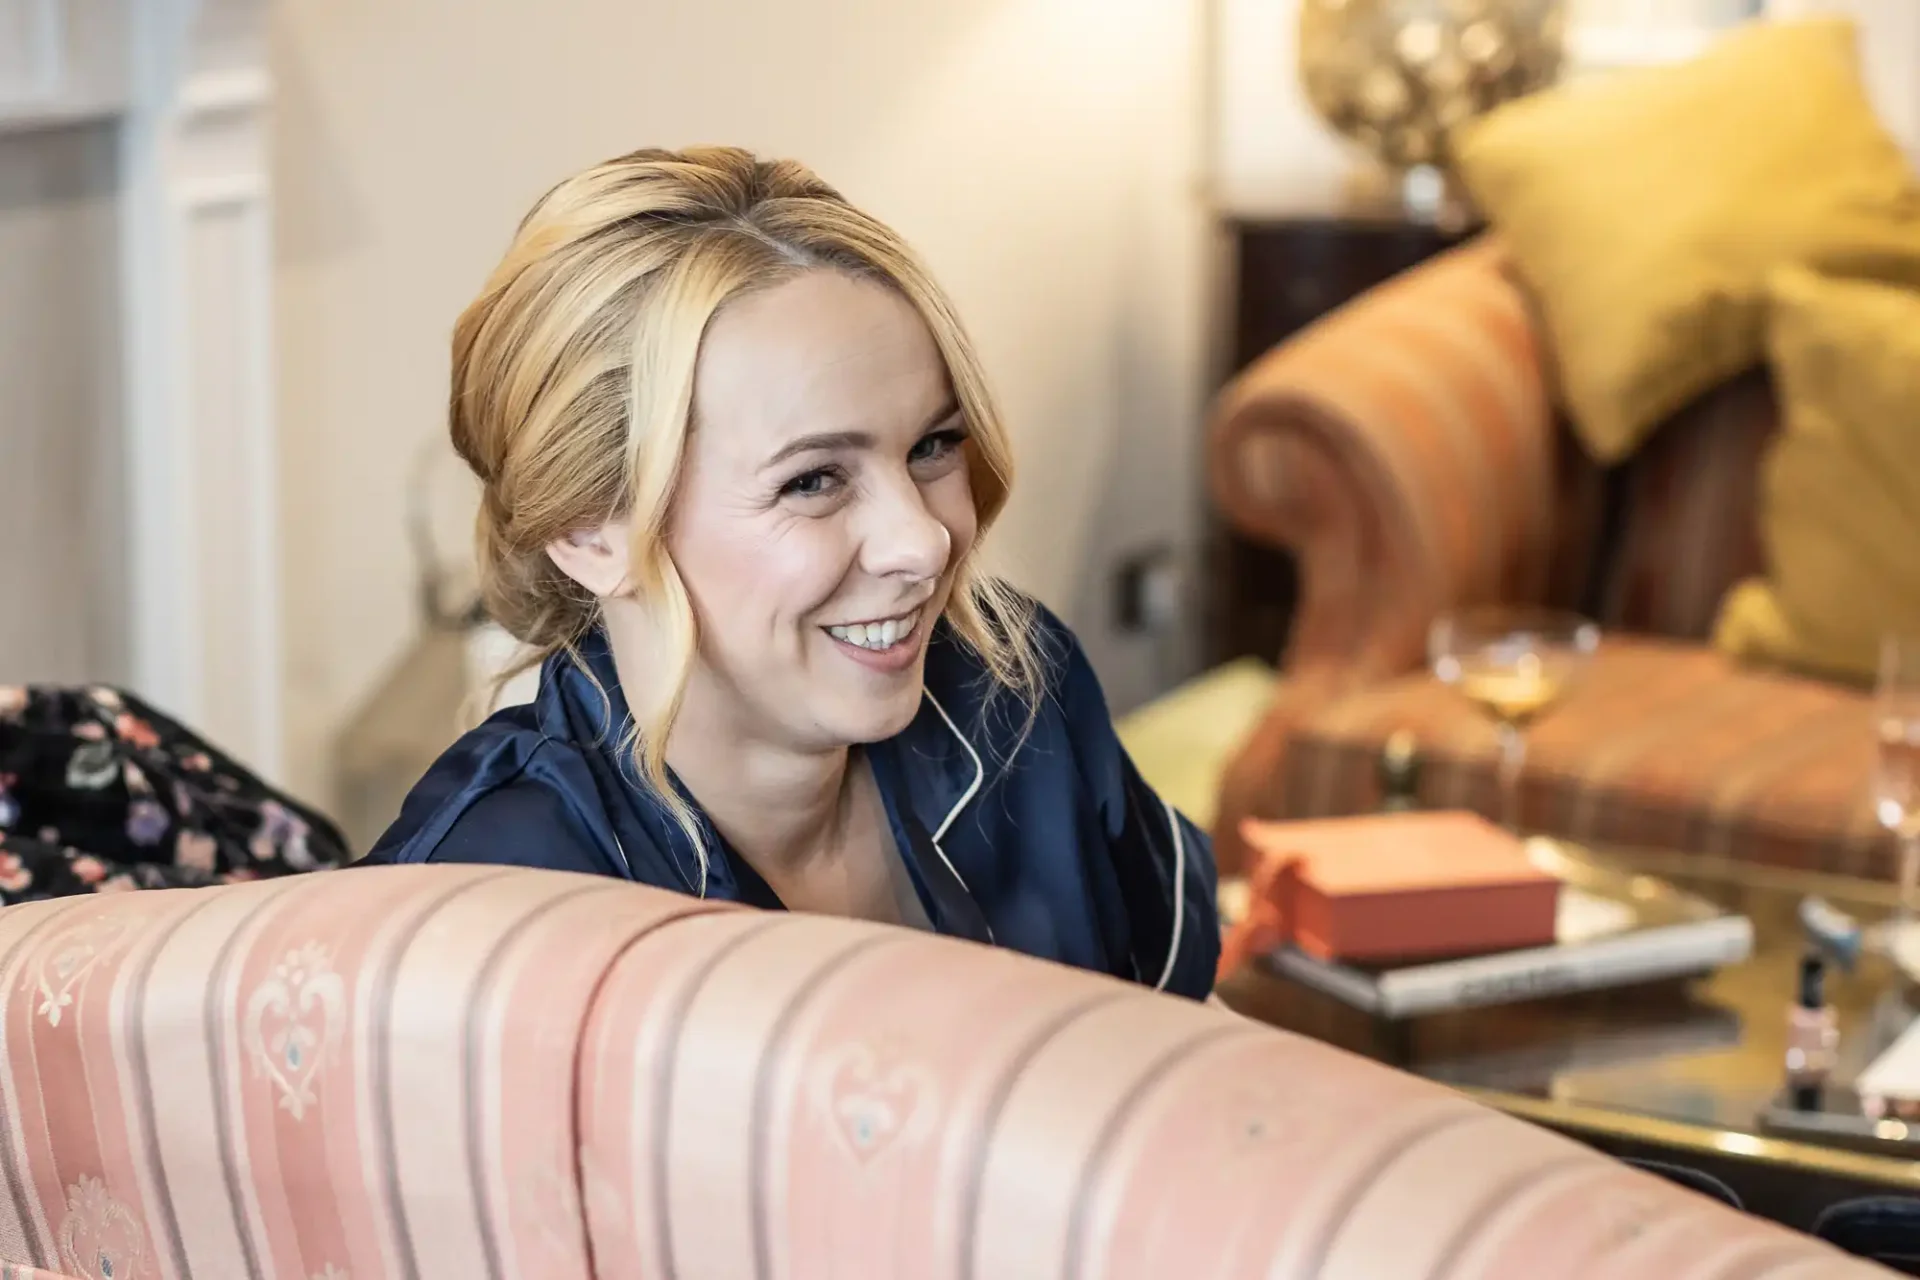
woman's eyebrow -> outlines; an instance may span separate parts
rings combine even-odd
[[[843,431],[810,434],[796,438],[783,446],[762,465],[769,467],[774,466],[796,455],[808,452],[871,448],[874,444],[874,437],[869,433],[858,431]]]
[[[762,467],[773,467],[799,454],[820,451],[871,449],[875,446],[875,436],[862,430],[815,433],[798,437],[784,445],[764,463]],[[959,415],[963,410],[957,398],[950,398],[927,419],[917,434],[922,434]]]

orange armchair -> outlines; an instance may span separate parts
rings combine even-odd
[[[1531,827],[1585,840],[1649,844],[1834,871],[1884,873],[1890,849],[1874,823],[1866,788],[1871,749],[1860,692],[1804,678],[1737,668],[1702,644],[1729,586],[1762,569],[1756,502],[1758,465],[1779,423],[1767,380],[1757,370],[1717,389],[1661,427],[1633,460],[1610,472],[1588,461],[1555,411],[1545,341],[1496,241],[1485,237],[1405,272],[1271,350],[1221,393],[1209,429],[1209,475],[1216,502],[1242,532],[1296,556],[1302,588],[1276,703],[1228,769],[1215,842],[1223,873],[1243,864],[1239,819],[1318,816],[1363,810],[1375,803],[1374,760],[1390,733],[1412,729],[1427,757],[1426,800],[1493,810],[1493,731],[1423,672],[1425,631],[1449,607],[1494,602],[1553,604],[1594,615],[1611,634],[1577,695],[1536,728],[1522,789],[1522,809]]]

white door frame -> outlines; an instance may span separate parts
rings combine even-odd
[[[280,637],[278,490],[274,388],[267,19],[271,0],[123,0],[128,53],[121,153],[126,458],[134,689],[264,774],[277,776],[282,752],[282,661]]]
[[[266,775],[278,773],[282,747],[282,663],[279,631],[278,494],[272,367],[273,337],[267,21],[271,0],[0,0],[0,133],[117,120],[119,133],[126,552],[132,688]]]

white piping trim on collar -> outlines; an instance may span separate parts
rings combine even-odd
[[[967,893],[972,891],[946,854],[940,842],[962,811],[975,797],[983,784],[984,768],[981,758],[954,721],[930,690],[923,690],[924,695],[966,752],[974,768],[972,781],[932,834],[931,842],[939,857]],[[1184,838],[1179,815],[1170,802],[1161,801],[1168,819],[1175,855],[1175,865],[1172,933],[1168,955],[1154,989],[1164,991],[1172,977],[1181,946],[1184,927],[1185,869],[1186,854]]]
[[[623,873],[630,881],[635,879],[630,862],[626,854],[617,832],[611,832],[622,866]],[[699,896],[704,898],[705,894],[704,874],[703,876]]]
[[[1171,829],[1175,855],[1175,864],[1172,935],[1169,950],[1162,973],[1155,985],[1156,990],[1164,992],[1172,976],[1181,945],[1184,922],[1184,866],[1186,854],[1180,819],[1171,802],[1162,801]]]
[[[924,690],[924,695],[957,739],[968,756],[974,768],[973,780],[933,833],[932,840],[937,845],[961,812],[979,791],[984,779],[984,768],[980,757],[939,701],[929,690]]]
[[[979,755],[959,729],[954,721],[930,690],[923,690],[924,695],[960,743],[970,759],[974,769],[974,778],[932,834],[931,841],[937,854],[966,892],[971,896],[971,890],[948,858],[940,842],[965,807],[976,796],[982,785],[984,777],[984,767]]]

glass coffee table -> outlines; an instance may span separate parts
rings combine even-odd
[[[1920,1011],[1920,997],[1886,958],[1867,953],[1850,973],[1830,966],[1825,987],[1840,1023],[1840,1065],[1815,1112],[1783,1112],[1787,1017],[1807,940],[1796,915],[1802,899],[1816,895],[1867,923],[1887,917],[1897,905],[1892,885],[1671,853],[1613,850],[1582,854],[1599,863],[1657,877],[1750,917],[1755,927],[1755,950],[1747,961],[1701,978],[1386,1022],[1255,965],[1221,984],[1220,997],[1245,1015],[1347,1048],[1468,1092],[1487,1104],[1623,1156],[1663,1160],[1706,1169],[1732,1184],[1756,1213],[1804,1226],[1823,1204],[1854,1195],[1920,1193],[1920,1125],[1865,1121],[1852,1080]]]

